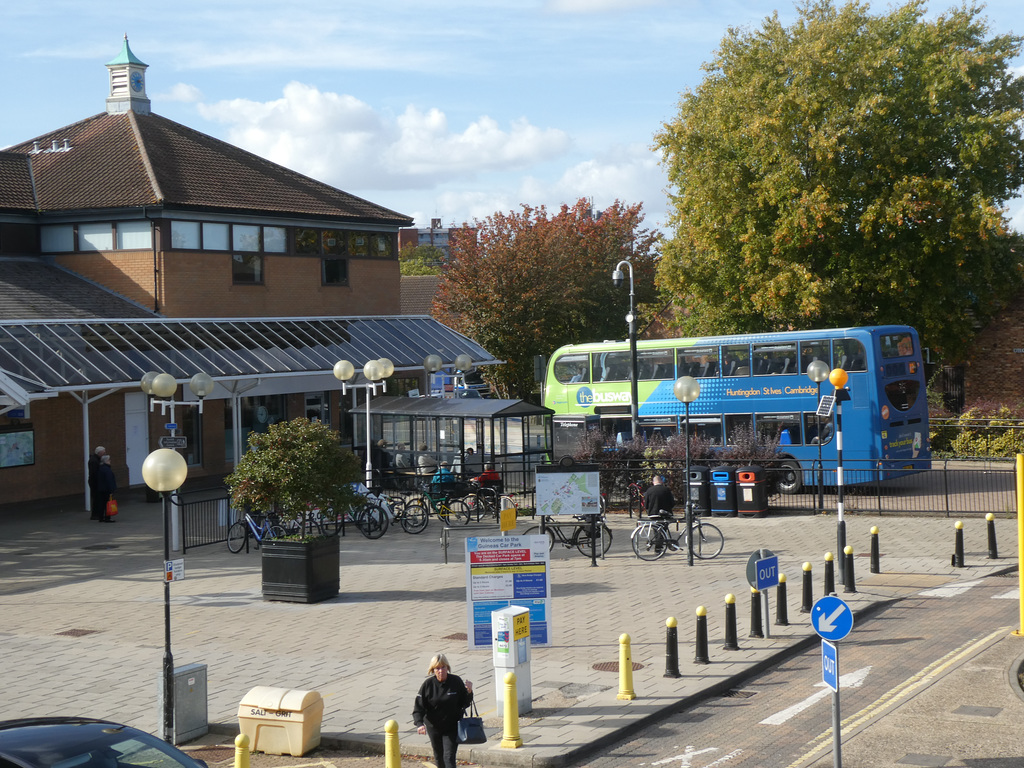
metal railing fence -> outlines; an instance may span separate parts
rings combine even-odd
[[[182,551],[186,553],[188,549],[227,541],[228,530],[235,519],[230,506],[230,495],[226,487],[213,488],[173,494],[170,498],[171,503],[177,508],[180,514],[182,533]]]

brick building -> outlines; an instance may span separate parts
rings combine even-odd
[[[121,53],[108,63],[109,91],[103,112],[0,151],[0,486],[3,503],[84,491],[86,456],[99,443],[108,448],[120,486],[141,484],[141,461],[157,444],[169,417],[149,409],[138,381],[148,370],[167,371],[182,385],[204,366],[217,383],[202,409],[179,406],[174,417],[188,441],[189,477],[229,472],[249,433],[280,419],[304,415],[331,423],[349,443],[359,443],[349,411],[359,406],[354,394],[343,401],[331,371],[338,359],[350,359],[359,370],[367,360],[388,357],[396,366],[393,389],[417,386],[424,356],[434,353],[448,363],[466,352],[479,364],[494,360],[474,342],[425,316],[399,317],[398,230],[412,223],[408,217],[295,172],[153,113],[146,92],[146,65],[133,54],[125,38]]]

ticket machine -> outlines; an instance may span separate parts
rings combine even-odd
[[[492,612],[492,649],[497,706],[499,717],[504,715],[504,677],[509,672],[514,672],[517,679],[517,704],[520,715],[532,711],[532,690],[531,677],[529,609],[515,605]]]

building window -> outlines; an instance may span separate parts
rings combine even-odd
[[[319,230],[313,229],[296,229],[295,234],[295,252],[298,254],[305,254],[320,255],[320,234]]]
[[[370,237],[367,233],[359,232],[351,232],[348,238],[349,254],[355,257],[366,257],[370,255]]]
[[[226,224],[208,223],[203,223],[202,228],[202,249],[207,250],[218,250],[225,251],[230,249],[228,236],[230,227]]]
[[[323,253],[327,255],[344,255],[346,251],[345,244],[345,233],[339,230],[324,230],[322,234]]]
[[[195,222],[171,220],[171,244],[173,249],[199,249],[201,246],[200,233],[200,224]]]
[[[287,244],[286,233],[286,229],[282,227],[263,227],[263,240],[264,252],[281,253],[286,252]]]
[[[263,284],[263,258],[261,254],[254,253],[234,254],[232,258],[232,278],[234,284]]]
[[[234,225],[232,229],[232,233],[233,251],[259,252],[261,249],[260,227],[251,225]]]
[[[113,229],[110,222],[101,222],[99,223],[82,223],[78,225],[79,251],[106,251],[113,250]]]
[[[41,249],[43,253],[66,252],[70,252],[74,250],[74,230],[72,225],[60,225],[42,226],[40,229]]]
[[[117,236],[117,250],[139,250],[152,248],[151,227],[150,221],[146,220],[132,221],[118,222],[116,226]]]
[[[348,285],[347,262],[345,259],[326,258],[322,260],[322,281],[323,285]]]

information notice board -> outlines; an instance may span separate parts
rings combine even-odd
[[[552,644],[550,606],[551,598],[549,572],[550,561],[547,536],[471,537],[466,540],[466,575],[468,626],[467,634],[470,650],[492,648],[491,612],[513,605],[528,608],[530,615],[530,645],[535,646],[548,646]]]

